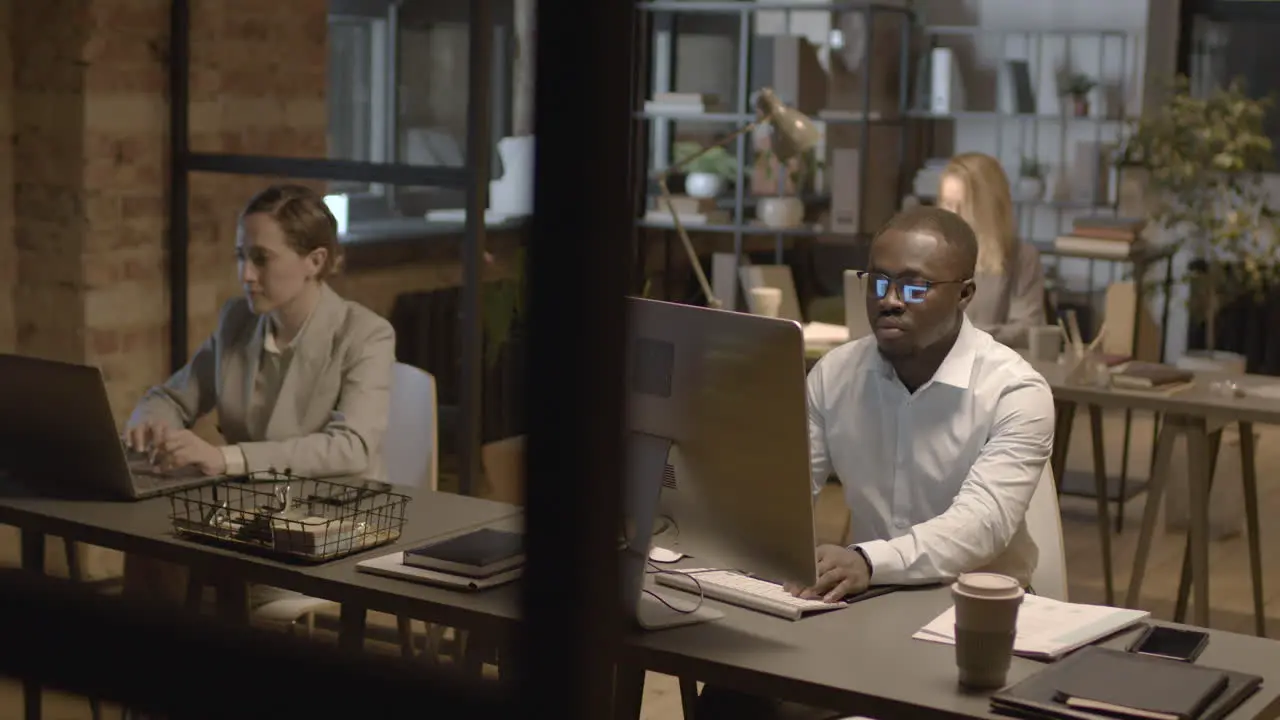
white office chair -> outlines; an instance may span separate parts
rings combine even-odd
[[[388,428],[383,439],[382,456],[389,482],[396,486],[410,488],[424,485],[433,491],[438,488],[438,433],[436,383],[431,374],[412,366],[397,362],[393,367],[393,377]],[[336,605],[331,601],[299,595],[268,602],[255,609],[252,615],[252,622],[295,630],[302,620],[308,637],[314,629],[315,612]],[[412,658],[414,651],[411,618],[403,616],[396,618],[402,655]],[[428,650],[438,644],[441,628],[428,626]]]
[[[1038,548],[1038,562],[1031,579],[1031,586],[1036,594],[1060,601],[1068,601],[1068,586],[1061,518],[1053,474],[1050,464],[1046,463],[1039,482],[1029,505],[1025,518],[1028,532]]]

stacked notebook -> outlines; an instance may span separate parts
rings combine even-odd
[[[358,563],[357,570],[374,574],[459,589],[479,590],[507,583],[518,578],[522,572],[524,557],[523,533],[487,528],[480,529],[441,540],[432,541],[413,548]]]
[[[1166,364],[1138,361],[1132,361],[1117,370],[1111,377],[1112,385],[1118,388],[1132,390],[1166,391],[1188,385],[1194,382],[1195,377],[1192,372]]]
[[[1116,718],[1138,720],[1217,720],[1226,716],[1257,690],[1261,683],[1261,677],[1098,647],[1088,647],[992,697],[992,709],[998,714],[1032,720],[1112,720]]]

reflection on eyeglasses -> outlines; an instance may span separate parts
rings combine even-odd
[[[888,296],[891,288],[896,290],[897,296],[905,303],[915,304],[923,302],[931,288],[939,285],[965,283],[968,279],[958,280],[932,281],[916,278],[892,278],[882,273],[861,271],[857,275],[866,282],[866,289],[869,296],[878,299],[882,299]]]

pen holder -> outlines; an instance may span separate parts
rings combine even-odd
[[[1091,352],[1077,358],[1073,355],[1064,355],[1063,360],[1068,366],[1066,379],[1069,384],[1084,386],[1105,387],[1110,386],[1111,373],[1110,368],[1107,364],[1105,358],[1101,353]]]

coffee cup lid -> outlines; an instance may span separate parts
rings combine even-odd
[[[1004,575],[993,573],[967,573],[960,576],[956,582],[957,588],[972,596],[993,599],[1002,599],[1020,595],[1023,590],[1017,580]]]

